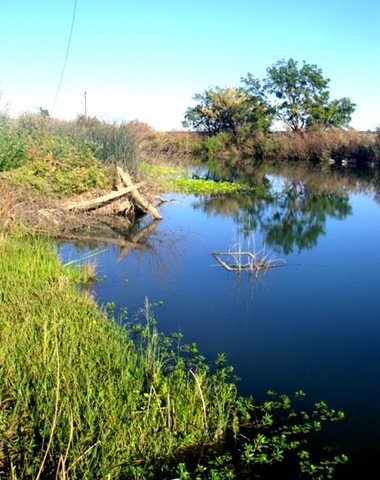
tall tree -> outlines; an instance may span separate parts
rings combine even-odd
[[[267,76],[264,82],[265,91],[270,95],[274,95],[277,100],[276,111],[277,118],[285,123],[291,130],[298,132],[312,127],[317,128],[343,127],[348,126],[351,116],[355,109],[355,105],[347,98],[330,101],[328,87],[330,80],[323,77],[322,70],[315,65],[308,64],[304,61],[302,67],[298,68],[298,62],[290,58],[288,61],[282,60],[267,69]]]
[[[326,129],[336,127],[348,127],[351,120],[352,114],[355,110],[356,105],[347,97],[344,97],[338,100],[333,100],[324,105],[320,106],[316,105],[311,109],[312,113],[307,125],[308,129],[313,127]]]
[[[245,89],[241,88],[226,88],[214,87],[204,91],[202,94],[197,94],[192,98],[199,103],[194,107],[189,107],[185,113],[185,119],[183,123],[184,127],[191,127],[199,131],[203,131],[213,134],[224,132],[236,134],[242,126],[247,127],[250,132],[257,130],[264,130],[268,129],[271,123],[269,111],[266,105],[259,97],[255,96]]]

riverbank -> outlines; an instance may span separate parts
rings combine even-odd
[[[76,265],[62,265],[54,247],[54,216],[46,217],[46,207],[69,199],[74,194],[91,198],[112,184],[107,166],[101,163],[85,145],[66,134],[61,139],[42,129],[30,136],[25,162],[1,174],[0,231],[0,332],[0,475],[12,479],[88,478],[165,479],[174,477],[208,479],[270,477],[273,465],[283,464],[309,478],[326,478],[344,457],[328,457],[312,450],[307,441],[307,434],[319,431],[322,421],[339,420],[344,416],[320,402],[311,413],[293,409],[290,396],[271,394],[268,401],[259,406],[251,399],[237,397],[233,368],[226,365],[223,355],[207,360],[198,352],[195,344],[183,345],[179,333],[166,338],[159,332],[149,300],[143,305],[137,320],[115,318],[95,301],[82,285],[90,279],[97,281],[93,265],[87,265],[87,275]],[[109,131],[96,123],[96,134],[105,138]],[[298,401],[304,395],[299,391],[295,396]]]

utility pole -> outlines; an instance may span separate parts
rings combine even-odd
[[[87,96],[85,91],[84,93],[84,103],[85,112],[84,114],[86,120],[87,118]]]

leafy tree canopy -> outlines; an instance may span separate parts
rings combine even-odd
[[[330,80],[323,77],[322,70],[315,65],[308,64],[304,61],[302,67],[298,67],[298,62],[292,59],[287,60],[281,60],[267,70],[267,76],[264,80],[264,88],[268,95],[274,96],[277,100],[275,105],[277,118],[284,122],[290,129],[296,132],[312,128],[320,128],[325,129],[333,127],[347,127],[351,119],[351,115],[355,109],[355,105],[347,98],[330,101],[328,87]]]
[[[207,89],[201,94],[196,94],[193,98],[197,103],[195,107],[189,107],[185,114],[184,126],[189,127],[212,134],[227,132],[235,135],[242,130],[245,134],[268,130],[274,118],[280,120],[291,130],[297,132],[312,129],[326,129],[334,127],[347,127],[356,106],[348,97],[337,100],[330,100],[329,91],[329,79],[324,78],[321,70],[315,65],[304,62],[299,68],[297,60],[279,61],[267,70],[267,77],[261,82],[249,72],[246,78],[240,78],[244,86],[237,88],[228,87],[224,88],[216,87]]]
[[[271,123],[269,110],[266,104],[260,97],[249,92],[247,89],[230,87],[226,88],[214,87],[204,91],[203,94],[197,94],[192,98],[199,103],[194,107],[189,107],[185,114],[185,120],[182,124],[186,127],[192,127],[197,130],[215,134],[222,132],[227,132],[236,134],[241,127],[248,127],[251,132],[259,130],[267,130]]]
[[[333,100],[324,105],[315,105],[311,110],[311,115],[309,118],[307,126],[309,128],[313,128],[313,127],[325,129],[336,127],[337,128],[344,127],[348,127],[351,120],[352,114],[355,110],[356,105],[352,103],[350,99],[346,97],[344,97],[338,100]]]

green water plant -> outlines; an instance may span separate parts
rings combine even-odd
[[[202,195],[219,195],[255,191],[257,187],[235,182],[203,178],[199,178],[191,175],[191,169],[179,167],[154,165],[149,165],[145,164],[142,170],[144,174],[153,179],[156,186],[163,192],[179,192],[187,194]]]

